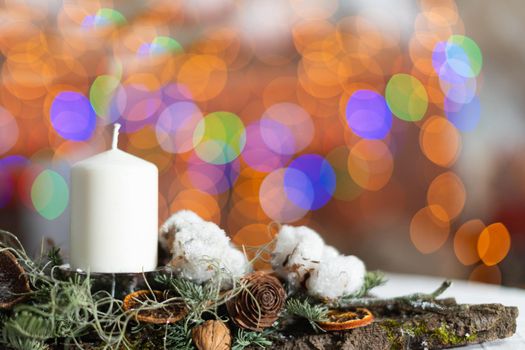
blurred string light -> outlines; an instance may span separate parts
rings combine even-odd
[[[364,139],[357,142],[350,150],[347,162],[348,172],[356,184],[366,190],[377,191],[383,188],[389,181],[393,172],[394,163],[392,154],[389,148],[384,142],[377,140],[366,140]]]
[[[460,134],[456,127],[445,118],[441,116],[432,116],[427,119],[421,127],[419,144],[424,155],[432,162],[443,167],[450,167],[455,163],[459,156],[462,142]]]
[[[390,131],[392,124],[392,114],[387,105],[383,96],[373,91],[367,90],[358,90],[349,99],[346,109],[346,115],[348,124],[354,133],[363,138],[368,139],[383,139]]]
[[[297,221],[306,215],[309,209],[302,207],[294,202],[291,198],[295,198],[295,201],[307,200],[313,197],[313,189],[309,188],[308,194],[301,191],[305,188],[287,187],[285,182],[286,172],[286,168],[281,168],[272,172],[266,176],[260,186],[259,200],[264,211],[269,217],[276,221],[285,223]],[[293,169],[288,171],[300,177],[302,174],[302,183],[310,185],[305,175],[298,171]]]
[[[97,28],[111,26],[117,25],[115,26],[123,25],[126,23],[126,19],[122,13],[114,9],[110,8],[101,8],[93,15],[87,15],[82,22],[82,26],[86,28]]]
[[[187,162],[187,169],[185,173],[192,185],[195,188],[210,194],[218,194],[223,193],[231,189],[238,178],[240,170],[240,163],[238,159],[224,164],[216,164],[207,162],[202,160],[194,154]]]
[[[271,106],[265,111],[260,120],[260,130],[262,138],[267,147],[278,154],[285,155],[293,155],[300,152],[309,145],[314,136],[314,126],[310,116],[303,108],[291,103],[280,103]]]
[[[481,233],[478,240],[478,252],[481,260],[488,266],[496,265],[504,259],[510,248],[511,240],[510,235],[506,227],[501,223],[495,223],[486,227]]]
[[[452,122],[457,129],[462,132],[466,132],[471,131],[475,129],[480,119],[481,109],[479,98],[474,96],[471,101],[466,103],[458,103],[448,98],[445,99],[444,108],[447,117],[450,122]]]
[[[120,81],[117,77],[110,75],[101,75],[95,78],[90,88],[89,96],[91,104],[98,117],[103,118],[107,118],[108,116],[110,105],[115,92],[118,87],[119,87]]]
[[[433,214],[438,217],[441,215],[446,214],[440,218],[445,221],[454,219],[459,216],[463,209],[466,199],[466,191],[462,181],[454,172],[446,172],[436,177],[431,183],[427,191],[427,202],[430,209],[435,208],[440,208],[437,210],[433,210]]]
[[[57,8],[56,22],[44,23],[53,11],[50,6],[6,3],[5,29],[0,38],[1,65],[0,116],[0,207],[8,206],[16,196],[24,206],[53,221],[68,208],[67,180],[52,169],[66,160],[68,164],[106,148],[109,140],[107,125],[118,121],[123,125],[122,146],[157,165],[161,173],[160,218],[177,209],[192,209],[203,217],[225,225],[236,243],[260,244],[272,238],[263,228],[268,222],[303,223],[310,219],[310,213],[334,202],[340,210],[361,212],[363,220],[374,217],[389,202],[401,203],[406,195],[400,184],[404,173],[417,173],[420,168],[407,170],[405,153],[408,148],[411,159],[425,159],[437,170],[427,178],[426,201],[412,216],[409,235],[415,248],[426,255],[442,248],[453,231],[454,251],[461,264],[476,265],[471,277],[498,279],[497,265],[507,254],[511,239],[503,224],[486,225],[477,219],[460,222],[468,194],[461,178],[452,170],[462,150],[462,133],[477,129],[482,107],[478,95],[483,58],[476,41],[464,35],[465,29],[454,1],[421,0],[413,31],[404,43],[400,27],[386,10],[364,7],[357,15],[345,16],[346,6],[339,1],[272,1],[240,4],[227,0],[214,2],[152,3],[140,7],[139,13],[122,12],[110,2],[65,3]],[[41,162],[47,156],[53,164]]]
[[[49,220],[55,219],[63,213],[67,206],[69,198],[69,189],[67,183],[61,175],[54,171],[46,169],[39,174],[35,179],[32,185],[31,192],[31,200],[36,211],[43,217]]]
[[[159,145],[167,152],[172,153],[182,153],[190,151],[195,147],[193,142],[199,143],[203,135],[197,135],[197,140],[194,141],[194,136],[195,130],[201,121],[203,117],[202,113],[197,105],[190,101],[181,101],[169,105],[162,111],[156,124],[156,134]]]
[[[134,132],[140,130],[145,126],[155,123],[157,117],[161,107],[161,92],[155,80],[151,84],[140,82],[131,82],[122,84],[118,87],[110,107],[110,118],[111,122],[117,121],[121,123],[123,131],[128,132]]]
[[[157,36],[149,43],[145,43],[140,46],[137,52],[138,55],[158,55],[174,53],[181,52],[183,51],[181,44],[176,40],[170,37],[164,36]]]
[[[53,127],[62,138],[77,141],[83,141],[92,137],[96,124],[96,116],[91,104],[86,97],[79,93],[71,91],[63,91],[56,96],[50,109],[51,123]]]
[[[428,96],[424,85],[416,78],[408,74],[403,74],[399,73],[391,77],[387,84],[385,91],[385,96],[389,107],[394,115],[404,121],[420,121],[424,116],[428,107]]]
[[[229,112],[214,112],[209,114],[200,120],[193,133],[193,142],[196,153],[200,159],[212,164],[226,164],[231,162],[237,158],[241,153],[246,143],[246,134],[243,123],[237,115]]]
[[[410,224],[410,236],[413,243],[420,252],[427,254],[434,252],[441,248],[447,240],[450,232],[450,224],[445,211],[440,206],[435,205],[422,208],[414,215]]]
[[[480,117],[480,105],[479,100],[476,96],[476,88],[477,86],[475,78],[479,75],[482,65],[482,55],[480,50],[476,43],[471,39],[462,35],[451,35],[447,41],[439,42],[435,46],[432,57],[433,66],[440,79],[441,85],[445,93],[445,98],[444,109],[447,117],[460,131],[470,131],[474,129]]]
[[[261,121],[256,121],[246,127],[246,146],[242,153],[242,157],[248,166],[260,172],[270,172],[275,169],[283,167],[290,159],[292,155],[290,154],[282,154],[276,151],[275,144],[279,144],[283,138],[276,138],[275,143],[266,143],[262,134],[266,134],[268,139],[272,135],[268,135],[267,129],[272,127],[272,122],[267,122],[263,124]],[[271,133],[273,133],[280,130],[272,130]]]
[[[284,180],[285,191],[289,199],[297,205],[308,210],[315,210],[324,206],[331,198],[335,190],[336,182],[335,172],[330,164],[321,156],[314,154],[306,154],[298,157],[292,161],[285,171]]]
[[[461,225],[455,234],[454,241],[454,249],[456,256],[461,263],[465,265],[471,265],[477,263],[480,259],[477,248],[479,236],[484,230],[486,226],[480,219],[473,219],[468,221],[467,221]]]

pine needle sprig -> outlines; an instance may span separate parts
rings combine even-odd
[[[238,294],[247,288],[247,284],[236,278],[232,277],[231,273],[220,268],[215,261],[209,260],[209,267],[215,271],[214,277],[210,280],[202,284],[198,284],[194,282],[181,277],[164,275],[157,275],[156,281],[171,290],[185,302],[190,312],[187,318],[187,323],[191,322],[195,325],[202,323],[205,315],[211,316],[216,319],[221,318],[218,312],[219,307]],[[226,291],[222,289],[226,280],[230,288]]]
[[[188,329],[190,323],[197,324],[203,322],[203,315],[214,308],[213,301],[217,301],[217,293],[210,283],[200,285],[188,280],[181,278],[161,275],[156,277],[157,282],[161,283],[178,295],[187,306],[190,312],[186,320],[186,329]]]
[[[357,298],[361,298],[369,295],[370,291],[375,288],[382,285],[386,284],[387,280],[384,273],[381,271],[369,271],[366,272],[363,285],[357,292],[341,297],[342,301]]]
[[[180,278],[170,278],[168,282],[169,287],[179,295],[185,302],[189,307],[195,306],[201,304],[210,300],[212,296],[212,292],[210,288],[206,288],[206,286],[200,285],[188,280]]]
[[[47,257],[51,265],[51,267],[60,266],[64,264],[64,261],[62,256],[60,252],[60,248],[56,247],[51,247],[47,254]]]
[[[286,303],[286,315],[291,316],[307,319],[310,324],[314,330],[323,330],[318,326],[317,322],[322,322],[328,320],[328,308],[324,305],[314,303],[311,299],[307,298],[301,300],[297,298],[290,298]]]
[[[195,348],[192,343],[191,330],[184,326],[184,323],[177,323],[172,325],[168,325],[165,329],[165,337],[164,348],[171,350],[194,350]]]
[[[12,340],[18,338],[29,338],[40,341],[44,341],[54,337],[53,326],[50,320],[34,312],[31,312],[27,310],[17,310],[11,318],[6,321],[3,328],[4,338]]]
[[[50,346],[42,341],[34,339],[28,338],[12,337],[14,338],[7,338],[6,345],[15,350],[50,350]]]
[[[268,337],[273,333],[273,329],[267,329],[262,332],[257,332],[249,331],[242,329],[238,329],[235,335],[234,342],[232,345],[232,350],[242,350],[250,346],[265,348],[272,345],[272,341]]]

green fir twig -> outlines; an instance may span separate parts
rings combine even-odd
[[[184,324],[176,323],[165,328],[165,341],[164,346],[168,349],[187,350],[191,350],[195,349],[192,343],[191,330],[184,327]]]
[[[56,247],[51,247],[47,254],[47,257],[51,265],[51,267],[60,266],[64,264],[64,261],[62,256],[60,252],[60,248]]]
[[[297,298],[289,298],[286,303],[286,316],[289,316],[303,318],[309,322],[313,329],[317,331],[322,329],[318,326],[317,322],[322,322],[328,320],[328,307],[324,305],[314,303],[311,299],[307,298],[301,300]]]
[[[364,280],[363,285],[357,292],[347,295],[341,297],[334,303],[340,304],[344,304],[351,303],[352,300],[368,296],[371,290],[379,286],[386,284],[387,280],[384,273],[381,271],[370,271],[366,272]]]
[[[242,329],[238,329],[236,333],[234,338],[234,342],[232,345],[232,350],[242,350],[250,346],[265,348],[272,345],[272,341],[268,337],[273,333],[273,329],[267,329],[262,332],[257,332],[249,331]]]

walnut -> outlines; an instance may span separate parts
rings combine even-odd
[[[198,350],[229,350],[231,347],[231,334],[229,329],[222,321],[216,320],[209,320],[192,329],[192,336],[194,343]]]

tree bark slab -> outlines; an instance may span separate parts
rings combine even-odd
[[[430,310],[400,307],[396,305],[382,305],[370,308],[376,317],[376,321],[369,326],[341,332],[305,333],[306,326],[298,324],[289,327],[283,336],[275,340],[269,349],[292,350],[351,350],[366,349],[371,350],[404,349],[441,349],[492,341],[512,336],[516,330],[516,319],[518,315],[518,309],[497,304],[481,304],[477,305],[457,304],[451,299],[436,302],[444,307],[438,310],[434,309]]]

